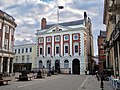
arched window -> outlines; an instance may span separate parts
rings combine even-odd
[[[39,68],[43,68],[43,63],[40,59],[39,64]]]
[[[70,61],[66,60],[64,62],[64,68],[69,68],[69,62]]]

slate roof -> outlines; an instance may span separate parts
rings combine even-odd
[[[58,24],[64,26],[69,26],[80,25],[84,23],[84,19],[81,20],[73,21],[61,23]],[[45,29],[48,29],[54,25],[57,25],[55,24],[49,24],[51,25],[46,25]]]

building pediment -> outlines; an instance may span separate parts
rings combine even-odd
[[[58,32],[62,31],[60,32],[65,31],[72,29],[72,28],[67,27],[60,25],[54,25],[52,26],[48,29],[45,30],[45,34],[46,33]]]

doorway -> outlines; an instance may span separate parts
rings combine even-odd
[[[61,61],[57,60],[55,62],[55,71],[58,71],[56,72],[60,73],[60,62]]]
[[[72,62],[72,70],[73,74],[80,74],[80,61],[78,59],[74,59]]]

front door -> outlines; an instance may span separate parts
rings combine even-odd
[[[80,61],[78,59],[74,59],[72,63],[72,68],[73,74],[80,74]]]
[[[60,62],[61,61],[57,60],[55,62],[55,70],[60,73]]]

